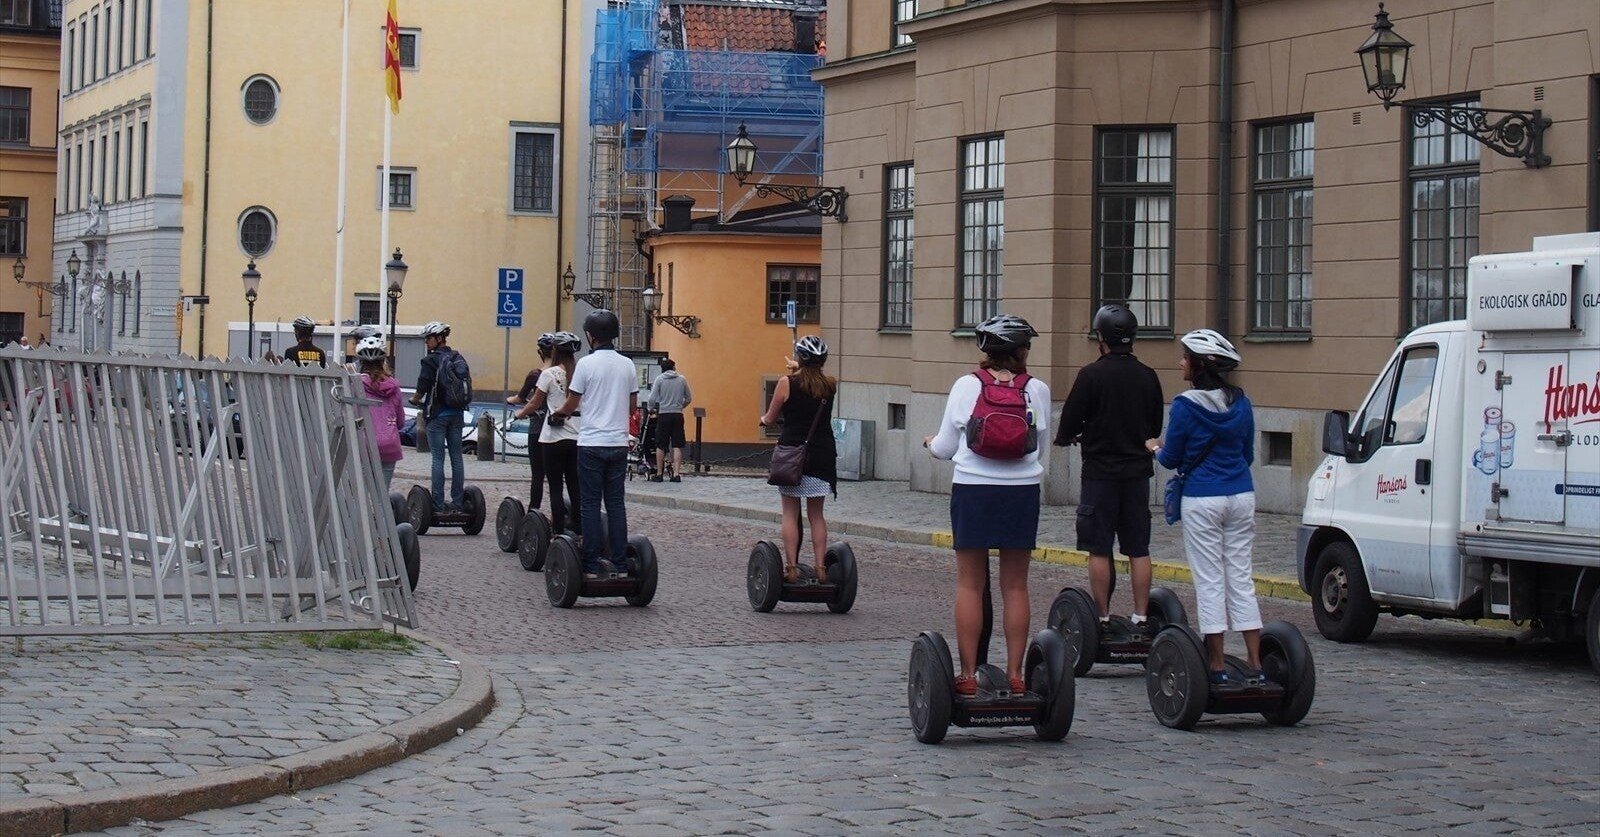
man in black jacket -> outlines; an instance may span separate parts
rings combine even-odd
[[[1102,623],[1109,620],[1113,572],[1112,552],[1114,540],[1129,559],[1134,601],[1133,624],[1143,631],[1151,581],[1149,483],[1155,472],[1144,441],[1159,437],[1163,422],[1163,395],[1157,374],[1133,355],[1131,347],[1139,329],[1136,317],[1126,306],[1103,305],[1096,314],[1092,326],[1098,336],[1101,358],[1080,370],[1064,404],[1055,444],[1062,447],[1078,441],[1082,450],[1081,498],[1077,510],[1077,548],[1090,554],[1090,583]]]

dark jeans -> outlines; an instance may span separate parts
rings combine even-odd
[[[452,472],[450,503],[459,508],[464,507],[464,465],[462,453],[463,413],[458,410],[449,410],[435,416],[427,422],[426,430],[432,456],[431,489],[433,505],[437,508],[445,506],[444,489],[444,460],[448,451]]]
[[[578,450],[576,440],[569,439],[539,445],[543,449],[544,473],[548,479],[552,512],[551,517],[553,532],[559,534],[569,528],[581,533],[582,507],[579,483]],[[574,516],[569,527],[567,519],[569,508]],[[563,481],[566,487],[566,495],[562,489]]]
[[[545,445],[537,441],[537,435],[530,435],[528,446],[528,452],[531,474],[529,507],[535,509],[542,507],[546,478],[546,456],[544,451]]]
[[[598,561],[606,557],[602,553],[603,540],[609,534],[612,563],[620,569],[625,569],[627,524],[624,497],[627,451],[626,447],[578,447],[577,451],[581,497],[581,519],[583,535],[585,572],[598,571]],[[608,517],[609,532],[601,531],[601,508],[603,500]]]

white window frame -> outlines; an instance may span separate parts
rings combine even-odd
[[[406,174],[411,176],[411,203],[405,207],[391,203],[388,208],[392,211],[415,211],[418,202],[417,197],[417,168],[413,166],[403,166],[391,164],[389,170],[391,177],[396,174]],[[385,186],[383,172],[383,167],[380,163],[376,168],[375,175],[375,181],[377,189],[375,193],[375,208],[382,211]]]
[[[509,215],[535,217],[559,217],[561,210],[562,184],[562,135],[559,125],[551,123],[527,122],[513,122],[509,125],[507,155],[507,211]],[[552,136],[552,149],[551,210],[520,210],[516,208],[516,142],[518,134],[543,134]]]

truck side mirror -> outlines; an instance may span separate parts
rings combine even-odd
[[[1344,457],[1348,457],[1349,430],[1350,414],[1345,411],[1330,411],[1325,416],[1322,437],[1322,450],[1326,454]]]

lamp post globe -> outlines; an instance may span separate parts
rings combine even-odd
[[[26,267],[20,255],[13,264],[12,269],[13,277],[16,282],[21,283],[24,281]]]
[[[576,277],[571,263],[569,262],[561,277],[561,286],[565,297],[570,298],[575,288]]]
[[[753,171],[756,153],[758,149],[755,143],[750,139],[745,124],[741,122],[737,135],[729,144],[725,150],[729,170],[739,183],[743,184]]]
[[[1379,97],[1387,111],[1392,106],[1393,100],[1405,86],[1409,62],[1409,54],[1412,44],[1395,32],[1383,5],[1380,2],[1370,36],[1356,51],[1360,59],[1368,90]]]
[[[255,342],[254,325],[254,308],[258,295],[262,274],[258,271],[255,262],[251,260],[241,275],[248,312],[247,333],[247,357],[254,360],[254,346]]]
[[[82,262],[74,248],[71,252],[67,260],[66,264],[69,275],[74,279],[78,277],[82,266]]]

